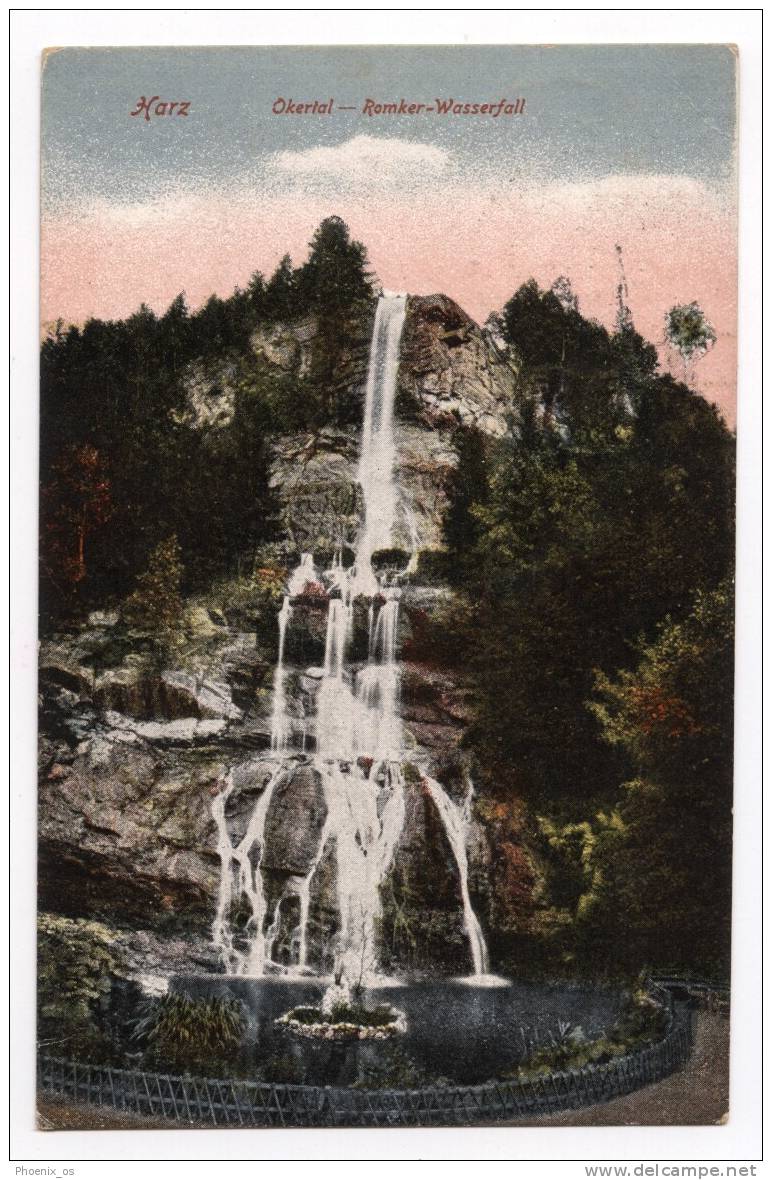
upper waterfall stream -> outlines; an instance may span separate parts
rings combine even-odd
[[[302,971],[309,968],[309,928],[312,883],[327,851],[334,847],[338,928],[335,938],[334,971],[354,985],[376,978],[379,968],[380,886],[391,867],[405,818],[404,744],[400,712],[400,671],[397,649],[401,589],[385,575],[377,576],[372,564],[373,553],[390,547],[399,499],[395,477],[394,404],[407,297],[403,294],[383,294],[378,301],[370,351],[358,477],[363,493],[363,518],[352,565],[345,569],[339,552],[329,570],[317,572],[312,554],[306,553],[289,579],[278,619],[279,641],[273,688],[270,770],[242,839],[234,846],[228,832],[226,811],[234,783],[231,776],[213,803],[221,865],[221,881],[213,937],[228,972],[260,976],[270,963],[281,920],[282,901],[296,898],[298,917],[292,936],[293,968]],[[262,877],[268,812],[276,787],[289,776],[299,754],[307,754],[321,779],[326,810],[317,850],[304,877],[291,876],[272,908],[267,904]],[[301,718],[289,714],[285,650],[296,601],[321,584],[325,588],[327,616],[324,666],[315,671],[318,683],[312,716]],[[459,872],[464,924],[475,976],[487,972],[487,948],[469,896],[466,844],[471,817],[470,796],[458,806],[439,783],[427,776],[423,783],[442,823]],[[356,601],[368,604],[368,650],[365,664],[353,666],[349,658]],[[240,897],[249,906],[246,947],[237,947],[229,912]],[[413,570],[415,555],[405,573]]]

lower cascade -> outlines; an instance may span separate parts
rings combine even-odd
[[[375,574],[372,554],[389,546],[400,494],[394,478],[393,409],[407,296],[383,293],[378,302],[370,351],[359,472],[365,510],[352,565],[345,568],[339,551],[328,570],[317,572],[312,554],[306,553],[290,576],[278,618],[278,656],[273,679],[270,753],[263,761],[263,784],[241,839],[234,845],[227,825],[227,804],[235,788],[233,774],[228,774],[212,803],[221,869],[213,938],[227,972],[258,977],[269,971],[309,972],[309,920],[313,883],[325,857],[334,851],[337,918],[332,973],[350,985],[371,983],[379,977],[380,887],[392,864],[405,820],[404,740],[400,711],[400,664],[396,657],[402,577],[414,569],[415,554],[403,574]],[[316,849],[304,876],[290,876],[280,898],[268,905],[262,867],[266,852],[266,821],[276,788],[289,781],[300,755],[305,755],[320,778],[326,811]],[[316,687],[312,708],[303,719],[289,714],[285,649],[298,599],[322,591],[327,611],[324,665],[312,670]],[[466,844],[471,820],[472,783],[459,806],[438,782],[424,773],[423,783],[447,835],[459,875],[464,928],[475,979],[489,972],[486,942],[470,900]],[[272,956],[282,925],[282,902],[292,899],[297,921],[291,936],[292,966],[279,968]],[[355,609],[367,613],[367,657],[355,663],[351,658]],[[235,904],[248,907],[246,938],[235,936],[230,916]],[[402,506],[409,521],[409,505]]]

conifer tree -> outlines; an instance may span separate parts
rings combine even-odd
[[[298,283],[301,299],[311,307],[325,314],[331,314],[356,302],[371,298],[373,289],[365,248],[360,242],[351,240],[348,226],[339,216],[331,216],[322,221],[315,232],[311,242],[309,259],[299,272]]]
[[[474,510],[487,502],[489,493],[488,472],[485,439],[479,428],[458,428],[452,441],[457,455],[457,464],[448,480],[448,507],[443,524],[444,540],[452,557],[454,570],[460,579],[464,579],[464,567],[480,537],[481,523]]]
[[[297,290],[297,280],[290,256],[286,253],[281,260],[266,287],[264,299],[264,307],[266,316],[270,319],[276,320],[292,318],[299,310],[296,296]]]
[[[256,312],[259,317],[263,315],[265,310],[266,284],[264,275],[258,270],[252,274],[247,287],[246,293],[251,309]]]
[[[176,535],[171,535],[160,542],[151,553],[147,568],[137,579],[135,589],[124,604],[122,612],[124,621],[151,634],[154,638],[156,651],[159,662],[163,662],[174,646],[177,639],[183,610],[181,587],[183,571],[180,548]]]

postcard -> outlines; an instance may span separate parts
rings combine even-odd
[[[737,246],[735,48],[726,44],[552,46],[62,48],[43,54],[42,95],[38,1013],[39,1127],[73,1128],[715,1125],[728,1117],[732,846]]]

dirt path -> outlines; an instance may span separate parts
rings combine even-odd
[[[74,1103],[64,1100],[45,1098],[39,1100],[37,1106],[37,1129],[42,1131],[53,1130],[158,1130],[179,1129],[181,1125],[162,1119],[152,1119],[126,1112],[121,1112],[108,1107],[100,1107]]]
[[[728,1084],[729,1020],[725,1015],[699,1010],[695,1016],[695,1042],[692,1056],[684,1069],[659,1082],[607,1103],[529,1120],[515,1120],[503,1125],[528,1126],[710,1125],[724,1121],[728,1110]],[[43,1130],[92,1130],[169,1129],[183,1125],[102,1108],[46,1099],[38,1104],[38,1129]]]

